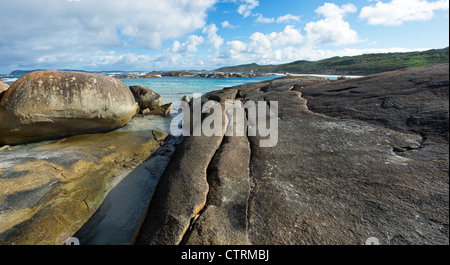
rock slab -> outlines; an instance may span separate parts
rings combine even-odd
[[[188,137],[177,151],[178,158],[171,161],[159,184],[139,237],[138,244],[224,244],[231,243],[262,245],[361,245],[374,236],[384,245],[423,244],[449,244],[449,228],[448,83],[448,63],[417,69],[399,70],[352,80],[330,81],[311,78],[291,77],[224,89],[229,91],[206,94],[206,98],[222,102],[234,95],[243,101],[277,101],[279,107],[278,130],[278,144],[270,148],[260,147],[261,135],[248,137],[251,153],[246,174],[230,174],[241,177],[223,179],[231,170],[227,160],[238,169],[239,164],[226,154],[235,140],[221,143],[210,138]],[[238,183],[247,183],[251,186],[246,200],[226,191]],[[246,201],[246,211],[223,211],[227,205],[243,205],[241,201]],[[247,239],[239,242],[227,239],[226,232],[230,235],[238,231]],[[242,220],[247,221],[238,230],[225,224],[242,224]],[[186,212],[177,211],[187,205],[191,205]],[[200,208],[191,207],[195,201]]]
[[[110,189],[113,181],[119,176],[145,161],[163,142],[168,134],[161,131],[140,131],[138,132],[112,132],[104,134],[95,134],[75,136],[35,147],[13,147],[11,151],[0,154],[0,245],[61,245],[81,227],[94,213],[100,205]]]

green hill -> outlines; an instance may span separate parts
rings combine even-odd
[[[436,49],[420,52],[395,53],[369,54],[357,56],[335,57],[318,61],[297,61],[290,63],[278,65],[266,65],[250,64],[220,68],[215,70],[215,72],[243,72],[280,73],[315,74],[350,75],[365,75],[395,70],[403,68],[420,67],[432,64],[445,63],[449,63],[449,47],[442,49]]]

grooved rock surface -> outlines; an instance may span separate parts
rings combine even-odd
[[[246,136],[225,136],[221,146],[211,162],[208,168],[207,174],[209,189],[206,206],[191,228],[184,243],[190,245],[246,245],[250,244],[248,237],[247,216],[248,204],[247,204],[250,191],[249,165],[250,157],[250,146]],[[232,113],[227,113],[230,122],[232,119]]]
[[[189,137],[178,146],[171,159],[157,186],[152,198],[147,215],[135,244],[168,245],[176,245],[180,243],[189,227],[191,222],[203,208],[205,206],[209,187],[206,176],[207,168],[216,151],[220,146],[223,137]]]
[[[195,220],[206,205],[209,188],[207,172],[210,163],[220,146],[223,140],[227,121],[223,106],[219,105],[223,108],[221,113],[223,130],[221,136],[213,136],[209,137],[202,134],[200,136],[186,137],[177,148],[172,157],[156,188],[151,201],[147,215],[142,225],[141,230],[136,240],[136,244],[165,245],[176,245],[182,243],[191,225]],[[206,98],[192,100],[191,104],[195,101],[200,102],[206,102]],[[219,91],[217,97],[219,98],[224,94]],[[211,114],[203,114],[205,118]],[[201,124],[196,124],[192,126],[201,126]]]
[[[74,136],[35,147],[14,147],[11,151],[0,153],[0,245],[16,244],[21,245],[59,245],[64,244],[66,239],[73,235],[90,217],[100,205],[110,187],[111,181],[125,170],[135,167],[146,159],[161,145],[167,134],[158,130],[154,135],[151,130],[138,132],[112,132],[104,134],[95,134]]]
[[[108,132],[126,125],[136,113],[138,106],[128,86],[114,78],[96,74],[65,71],[38,71],[26,75],[15,82],[4,94],[0,102],[0,144],[18,144],[42,140],[61,138],[78,134]]]
[[[234,160],[244,154],[237,138],[226,138],[222,144],[209,138],[189,137],[177,151],[179,156],[169,164],[162,182],[158,186],[159,194],[151,205],[147,218],[151,220],[141,232],[140,237],[153,239],[139,243],[164,244],[253,244],[257,245],[344,244],[361,245],[374,236],[383,244],[449,244],[449,196],[448,89],[449,71],[448,64],[426,67],[388,72],[353,80],[335,81],[306,77],[290,77],[229,88],[208,98],[222,102],[232,95],[243,101],[265,101],[268,107],[278,101],[278,145],[268,148],[260,145],[265,138],[260,135],[248,136],[251,154],[248,164],[248,175],[235,172],[247,162],[243,159]],[[170,209],[176,209],[202,195],[203,211],[192,211],[182,225],[172,220],[179,220],[178,212],[160,216],[161,209],[170,203]],[[226,191],[240,184],[251,183],[246,202],[247,210],[243,211],[245,198]],[[191,172],[201,167],[201,194],[198,182],[184,181],[200,174],[189,175],[182,172]],[[232,204],[241,205],[233,210],[225,211]],[[179,183],[177,189],[172,188],[174,183]],[[237,237],[226,237],[226,232]],[[238,240],[242,235],[249,240]],[[174,235],[174,229],[183,233]],[[194,163],[188,163],[190,156]],[[199,159],[207,154],[207,159]],[[211,160],[214,151],[216,157]]]

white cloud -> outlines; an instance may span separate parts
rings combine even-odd
[[[254,22],[261,23],[272,23],[276,22],[279,24],[283,23],[296,22],[300,22],[300,18],[299,16],[295,16],[291,14],[287,14],[283,16],[281,16],[276,19],[272,17],[273,18],[267,18],[263,16],[264,15],[260,13],[256,13],[252,15],[255,17],[257,17]]]
[[[300,32],[291,25],[287,25],[282,32],[273,32],[269,34],[265,34],[258,32],[253,33],[249,38],[248,43],[235,40],[236,41],[227,42],[227,48],[226,46],[224,57],[227,58],[237,59],[242,58],[246,60],[250,59],[261,62],[262,60],[269,61],[273,56],[276,60],[285,57],[282,51],[287,51],[287,46],[292,45],[297,46],[301,44],[304,38]]]
[[[238,8],[238,13],[244,16],[244,18],[250,16],[253,9],[254,9],[259,6],[259,1],[257,0],[239,0],[240,4]]]
[[[357,11],[355,6],[352,4],[343,5],[340,7],[331,3],[325,3],[324,5],[316,9],[315,12],[323,16],[325,18],[318,21],[310,22],[305,26],[308,42],[315,44],[329,44],[336,45],[351,44],[360,42],[357,32],[350,28],[350,24],[344,20],[344,16],[348,13],[353,13]]]
[[[427,50],[427,48],[413,49],[408,49],[396,47],[392,48],[364,49],[345,49],[331,50],[319,49],[314,47],[306,46],[297,47],[293,46],[288,46],[283,48],[268,50],[261,54],[249,53],[248,45],[239,41],[227,42],[227,51],[224,57],[227,65],[232,65],[254,63],[262,65],[273,64],[279,64],[288,63],[299,60],[315,61],[325,59],[336,56],[355,56],[364,54],[379,53],[404,52],[419,51]]]
[[[381,25],[398,26],[407,21],[422,21],[431,19],[434,15],[434,11],[439,10],[449,10],[449,0],[442,0],[431,2],[424,0],[392,0],[390,3],[384,3],[379,1],[374,5],[363,7],[359,16],[362,19],[367,19],[369,24],[374,25]]]
[[[321,6],[315,10],[315,12],[325,17],[326,18],[330,18],[343,19],[344,16],[348,13],[353,13],[357,11],[356,7],[352,4],[347,4],[340,7],[332,3],[326,3],[322,6]]]
[[[273,33],[269,34],[269,37],[274,46],[279,47],[279,46],[290,45],[297,45],[302,43],[304,38],[300,32],[291,25],[289,25],[285,27],[285,28],[282,32],[278,33]]]
[[[273,18],[267,18],[262,15],[263,14],[258,13],[253,15],[253,16],[257,17],[255,21],[255,22],[260,23],[272,23],[276,20]]]
[[[227,43],[226,54],[225,56],[226,58],[237,59],[241,58],[243,53],[247,50],[247,45],[244,43],[240,41],[236,40],[228,42]]]
[[[212,44],[214,49],[217,51],[219,50],[224,41],[224,39],[217,34],[218,29],[216,25],[214,24],[210,24],[202,30],[202,33],[207,34],[208,39],[208,43]]]
[[[290,14],[286,14],[286,15],[278,17],[276,21],[278,23],[295,22],[300,22],[300,18],[301,17]]]
[[[234,29],[237,27],[235,26],[229,23],[231,22],[227,21],[223,21],[221,24],[222,28]]]
[[[171,52],[177,53],[196,52],[197,50],[197,46],[203,43],[204,42],[204,38],[200,36],[194,35],[192,35],[187,38],[186,42],[182,44],[178,41],[174,41],[173,46],[172,44]]]
[[[33,62],[43,61],[49,63],[40,67],[52,67],[50,58],[58,58],[58,64],[62,67],[75,67],[80,60],[80,56],[88,56],[87,61],[94,57],[89,55],[102,50],[110,50],[126,48],[137,48],[160,49],[164,41],[176,39],[187,35],[206,26],[207,10],[214,5],[217,0],[200,0],[196,1],[174,0],[125,0],[117,1],[99,0],[91,1],[87,0],[71,2],[60,0],[17,0],[2,2],[2,14],[0,18],[0,25],[3,25],[0,35],[0,60],[6,69],[5,62],[9,63],[10,67],[25,68]]]

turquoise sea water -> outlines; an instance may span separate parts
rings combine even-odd
[[[269,75],[250,78],[213,78],[191,77],[172,77],[150,78],[128,79],[119,79],[128,86],[139,85],[146,86],[162,96],[163,104],[180,101],[183,96],[186,95],[192,98],[194,93],[199,93],[203,94],[215,90],[220,90],[226,87],[236,86],[242,84],[263,81],[281,77],[281,75]],[[4,75],[0,75],[0,80],[10,85],[21,76]],[[329,79],[334,80],[338,78],[334,76],[323,76]],[[102,73],[108,75],[110,73]],[[124,74],[122,73],[114,73],[117,74]]]
[[[199,93],[204,94],[211,91],[218,90],[228,87],[249,83],[274,79],[281,76],[270,75],[272,76],[266,76],[250,78],[212,78],[190,77],[167,77],[143,79],[122,79],[120,80],[129,86],[138,85],[146,86],[162,96],[163,104],[180,101],[183,96],[186,95],[192,98],[194,93]]]

